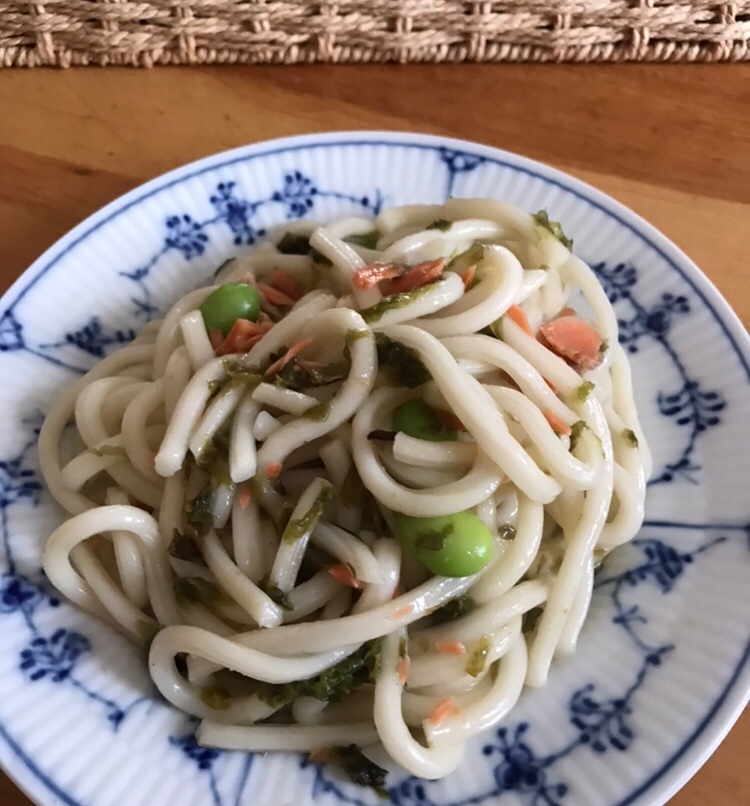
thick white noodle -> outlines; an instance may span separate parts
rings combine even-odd
[[[478,582],[472,591],[473,598],[480,603],[495,601],[518,583],[528,570],[538,553],[542,538],[544,522],[544,508],[537,502],[531,500],[522,494],[518,495],[518,511],[515,534],[511,540],[506,541],[502,551],[497,553],[493,563]]]
[[[429,286],[411,303],[402,307],[395,307],[378,314],[371,309],[364,309],[363,315],[370,325],[377,330],[409,321],[444,309],[460,299],[464,291],[463,281],[457,274],[447,273],[444,278]]]
[[[74,457],[62,468],[61,473],[64,484],[72,491],[78,492],[90,481],[96,476],[109,468],[113,465],[127,460],[127,454],[124,448],[122,433],[102,441]],[[146,437],[149,443],[155,436],[159,438],[163,437],[165,428],[160,425],[147,426]]]
[[[380,741],[391,757],[412,775],[427,779],[439,778],[456,769],[463,758],[464,748],[462,744],[449,744],[442,748],[426,747],[418,743],[411,734],[403,719],[401,700],[404,685],[397,672],[399,661],[399,642],[406,639],[406,631],[401,629],[384,636],[380,661],[381,666],[375,688],[374,719]]]
[[[478,264],[477,274],[478,282],[477,286],[464,293],[462,297],[436,315],[425,317],[415,323],[436,337],[441,337],[474,333],[490,325],[502,316],[518,296],[523,282],[523,268],[511,251],[499,246],[487,246],[484,251],[484,259]]]
[[[293,588],[316,521],[311,519],[304,527],[300,526],[299,533],[290,537],[286,531],[281,540],[271,571],[269,579],[270,583],[283,592],[288,592]],[[316,503],[321,497],[330,493],[331,484],[322,478],[316,477],[301,495],[289,518],[289,524],[302,523],[305,518],[310,518],[310,514]],[[322,513],[318,512],[318,519]]]
[[[331,631],[329,623],[313,622],[284,625],[273,630],[244,632],[236,635],[233,640],[238,644],[281,655],[285,653],[326,651],[356,645],[382,636],[402,626],[407,626],[422,618],[451,599],[458,597],[467,591],[475,580],[475,576],[458,578],[435,577],[390,601],[366,611],[342,617],[338,622],[336,631]],[[514,615],[525,612],[544,601],[546,594],[545,586],[537,582],[528,584],[537,586],[541,594],[534,595],[536,591],[526,590],[509,604],[507,618],[504,610],[500,617],[500,626]]]
[[[351,357],[350,373],[330,402],[328,416],[321,421],[298,419],[285,425],[269,437],[258,453],[258,462],[261,470],[276,464],[283,464],[287,456],[295,449],[329,432],[349,419],[366,399],[374,384],[377,360],[374,337],[358,313],[344,309],[335,309],[321,314],[316,321],[316,328],[322,329],[328,326],[338,330],[341,338],[345,338],[348,332],[362,333],[364,337],[355,339],[350,349]]]
[[[289,347],[298,340],[303,329],[324,311],[335,306],[336,298],[329,294],[323,294],[312,298],[306,303],[289,314],[276,324],[262,340],[256,344],[242,360],[249,367],[256,367],[267,361],[273,353],[277,352],[283,347]]]
[[[269,383],[260,383],[252,393],[253,400],[262,405],[266,405],[293,415],[300,416],[317,405],[319,401],[313,396],[288,389],[282,388]]]
[[[203,287],[187,294],[177,301],[164,318],[157,334],[153,350],[153,373],[155,378],[161,377],[164,373],[170,357],[179,346],[182,334],[180,323],[183,316],[197,308],[218,286],[212,286]]]
[[[233,502],[232,511],[232,535],[234,560],[244,575],[256,583],[263,577],[266,572],[264,558],[262,529],[260,511],[256,501],[250,500],[246,504],[237,497]]]
[[[415,777],[440,778],[459,766],[468,739],[506,720],[525,686],[543,685],[554,658],[574,652],[592,600],[595,570],[603,555],[632,539],[640,528],[652,459],[638,418],[628,357],[618,343],[617,317],[594,273],[542,224],[544,219],[493,199],[450,199],[443,205],[410,205],[329,223],[298,220],[273,231],[269,241],[227,262],[207,285],[180,297],[164,316],[54,399],[39,436],[39,460],[47,488],[70,516],[49,538],[42,558],[47,577],[67,598],[141,644],[149,645],[149,671],[158,691],[174,706],[200,720],[196,741],[205,746],[254,752],[315,750],[325,746],[381,744],[394,761]],[[396,514],[425,519],[470,511],[494,541],[493,557],[479,573],[465,577],[436,577],[395,536]],[[248,352],[217,358],[199,306],[223,283],[270,284],[277,270],[291,276],[303,291],[294,305],[272,305],[262,298],[260,320],[271,328]],[[595,369],[582,373],[517,323],[520,305],[534,334],[580,296],[605,347]],[[444,271],[434,282],[388,299],[385,284],[361,287],[369,264],[392,264],[400,274],[426,260]],[[336,701],[317,700],[303,684],[344,662],[373,669],[373,678]],[[435,441],[394,429],[399,405],[421,400],[456,431],[453,440]],[[270,367],[277,357],[304,340],[304,348],[280,376]],[[282,254],[277,248],[287,232],[305,254]],[[463,279],[471,261],[477,265],[469,289]],[[375,249],[356,242],[372,233]]]
[[[253,397],[251,390],[247,390],[240,402],[233,417],[231,429],[229,463],[231,480],[236,484],[252,478],[255,474],[257,466],[257,459],[254,429],[260,410],[259,404]]]
[[[510,711],[516,703],[522,691],[526,670],[527,654],[525,641],[520,632],[520,619],[516,619],[515,629],[518,636],[503,659],[499,661],[499,670],[487,694],[476,702],[462,709],[461,716],[449,715],[437,725],[433,725],[428,719],[423,722],[423,729],[429,742],[437,747],[454,745],[458,742],[465,741],[472,736],[495,727]]]
[[[389,509],[417,517],[448,514],[470,508],[491,495],[501,483],[498,471],[482,452],[478,452],[476,460],[467,474],[457,481],[427,491],[411,490],[393,480],[385,471],[372,441],[368,439],[368,434],[374,429],[377,418],[411,397],[410,393],[383,388],[374,391],[356,414],[352,426],[352,444],[354,460],[363,482],[370,492]]]
[[[583,581],[579,586],[569,615],[561,632],[560,638],[556,652],[561,655],[570,655],[574,653],[582,627],[588,611],[593,591],[594,577],[594,560],[592,556],[587,561]]]
[[[164,374],[164,405],[166,422],[170,421],[177,403],[191,377],[191,367],[186,347],[184,345],[177,348],[171,355],[167,363]]]
[[[122,443],[133,466],[141,475],[159,487],[163,487],[163,480],[156,472],[154,466],[155,451],[150,448],[147,439],[147,425],[151,417],[164,402],[164,381],[160,379],[147,385],[134,398],[127,407],[123,415],[121,425]]]
[[[354,273],[365,266],[365,262],[355,249],[340,238],[335,236],[329,229],[320,226],[313,234],[310,239],[310,244],[331,261],[341,274],[343,281],[347,287],[351,285],[354,296],[360,308],[365,308],[376,303],[382,296],[377,286],[364,290],[357,287],[353,284]]]
[[[180,326],[184,342],[193,370],[196,371],[215,357],[214,349],[207,333],[202,313],[197,309],[184,315],[180,320]]]
[[[470,466],[475,462],[477,454],[477,447],[475,443],[455,441],[432,442],[412,437],[400,431],[396,434],[393,445],[393,455],[398,461],[417,467],[449,468],[457,466]]]
[[[538,468],[523,448],[510,434],[504,418],[495,405],[487,390],[476,380],[462,371],[446,348],[434,337],[415,327],[402,325],[386,328],[386,336],[409,346],[417,352],[434,379],[439,389],[458,417],[478,444],[482,444],[482,449],[521,490],[545,503],[551,501],[561,490],[560,485]]]
[[[178,471],[183,465],[188,450],[190,438],[201,417],[211,394],[212,385],[223,381],[226,377],[226,370],[223,359],[215,358],[199,370],[191,379],[177,403],[160,448],[155,459],[155,469],[160,476],[169,477]]]
[[[513,389],[489,385],[485,387],[505,415],[516,420],[521,426],[532,443],[536,446],[546,465],[546,469],[562,484],[566,484],[573,489],[591,489],[600,481],[603,469],[600,462],[592,466],[588,466],[571,454],[567,446],[554,431],[542,412],[523,394]]]
[[[215,532],[211,529],[203,541],[203,555],[210,570],[219,584],[257,623],[261,627],[276,627],[282,622],[282,610],[271,598],[244,575],[225,550]]]
[[[384,580],[378,561],[368,547],[358,538],[335,525],[319,521],[312,533],[312,543],[340,561],[351,566],[355,576],[360,582],[377,585],[383,584]]]
[[[112,532],[112,538],[117,568],[125,595],[141,611],[148,603],[148,592],[143,562],[139,549],[137,539],[128,531],[119,530]],[[105,499],[107,505],[128,505],[130,501],[126,493],[116,488],[110,488],[107,492]]]
[[[530,610],[543,604],[547,599],[547,589],[545,584],[538,579],[520,582],[504,594],[483,604],[472,612],[460,619],[446,624],[425,628],[414,633],[415,640],[424,639],[431,643],[446,641],[457,641],[468,644],[497,631],[517,616],[522,615]]]
[[[464,650],[459,654],[447,655],[437,652],[419,655],[412,659],[407,682],[410,689],[419,693],[434,692],[437,697],[453,691],[464,691],[473,688],[483,677],[482,673],[474,677],[466,672],[467,657],[472,648],[471,642],[467,645],[457,641],[459,649]],[[494,633],[486,637],[491,644],[485,659],[485,672],[495,660],[505,655],[510,645],[518,639],[518,631],[514,628],[517,618],[510,621]]]
[[[382,582],[366,585],[359,599],[352,608],[352,614],[364,612],[381,606],[398,594],[398,588],[400,577],[402,554],[400,545],[397,541],[387,538],[382,538],[375,541],[372,546],[372,552],[379,564]]]
[[[200,421],[191,434],[189,442],[189,448],[194,457],[200,462],[204,452],[209,446],[213,438],[225,424],[230,420],[246,391],[244,385],[239,381],[231,381],[220,391],[207,407]]]
[[[50,581],[72,601],[92,613],[99,614],[103,605],[107,610],[107,599],[102,602],[95,596],[86,580],[73,567],[70,556],[73,549],[95,535],[110,531],[128,531],[138,539],[141,549],[150,603],[160,624],[179,624],[180,617],[172,586],[167,556],[160,539],[157,521],[141,509],[132,506],[112,505],[99,507],[91,511],[78,514],[61,525],[51,536],[44,549],[43,563]]]
[[[289,609],[284,612],[284,622],[289,623],[300,620],[321,609],[337,594],[341,586],[327,571],[322,570],[306,581],[298,585],[290,591],[288,595]]]
[[[257,442],[263,442],[269,438],[275,431],[282,427],[283,423],[278,419],[266,411],[260,411],[252,428],[252,435]],[[250,394],[252,399],[252,390]]]
[[[42,473],[46,486],[56,501],[70,513],[75,514],[95,506],[95,502],[84,495],[68,488],[62,479],[62,465],[60,457],[60,444],[64,430],[73,415],[77,398],[88,385],[96,380],[120,373],[127,368],[149,360],[153,354],[154,349],[152,344],[134,344],[123,349],[105,359],[94,367],[91,371],[59,396],[48,412],[40,432],[37,449]]]
[[[457,468],[437,468],[403,463],[394,457],[392,447],[386,446],[379,453],[383,466],[387,472],[394,480],[405,487],[430,493],[434,490],[444,491],[447,486],[461,480],[461,470]]]

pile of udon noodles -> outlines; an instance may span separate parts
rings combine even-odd
[[[618,342],[615,312],[590,267],[570,252],[559,225],[495,200],[452,200],[440,206],[405,206],[386,210],[375,219],[348,218],[326,225],[296,221],[250,252],[228,262],[210,284],[184,295],[161,320],[146,325],[132,344],[105,358],[52,405],[38,442],[47,487],[70,516],[51,536],[44,552],[44,569],[55,586],[79,606],[149,646],[149,671],[162,696],[199,720],[198,742],[223,749],[308,751],[380,742],[395,761],[415,776],[434,779],[457,768],[469,737],[498,724],[516,704],[523,687],[544,685],[554,656],[573,653],[591,601],[594,570],[606,553],[634,537],[642,521],[649,457],[634,403],[629,364]],[[434,576],[406,551],[394,524],[399,514],[426,519],[468,509],[494,536],[494,554],[485,568],[470,576]],[[234,355],[206,328],[199,307],[218,285],[229,282],[257,285],[263,303],[263,334]],[[391,412],[416,397],[458,426],[456,439],[439,442],[392,432]],[[544,327],[561,319],[576,320],[572,333],[599,340],[596,360],[576,345],[543,338]],[[314,385],[289,389],[268,369],[290,362]],[[427,267],[427,283],[393,295],[393,280]],[[275,273],[301,290],[289,299],[267,291]],[[342,365],[341,376],[326,383],[325,372]]]

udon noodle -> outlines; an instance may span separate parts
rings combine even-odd
[[[526,687],[544,685],[554,657],[573,653],[591,601],[595,569],[608,552],[633,538],[641,523],[650,458],[637,416],[629,368],[611,305],[591,269],[575,255],[558,224],[494,200],[450,200],[439,206],[406,206],[385,210],[376,219],[346,218],[324,226],[311,221],[293,222],[253,250],[222,265],[212,282],[181,297],[161,320],[147,324],[133,342],[103,360],[54,402],[39,437],[40,461],[49,491],[70,516],[48,539],[43,566],[52,583],[74,603],[149,647],[149,672],[163,697],[201,722],[196,736],[202,745],[251,751],[314,751],[380,742],[393,760],[414,775],[434,780],[459,765],[467,739],[503,721]],[[224,288],[258,300],[262,311],[230,318],[223,329],[211,325]]]

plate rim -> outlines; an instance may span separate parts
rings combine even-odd
[[[480,156],[498,166],[538,178],[567,192],[611,217],[654,250],[686,281],[708,309],[734,348],[746,375],[750,380],[750,338],[740,319],[712,282],[688,256],[664,234],[633,210],[592,185],[562,170],[514,152],[464,139],[396,130],[343,130],[268,139],[211,154],[177,167],[140,184],[95,211],[57,240],[27,267],[0,298],[0,314],[18,303],[50,269],[81,242],[119,215],[156,194],[197,176],[241,162],[309,149],[378,145],[435,150],[444,149]],[[728,733],[750,699],[750,641],[749,637],[740,658],[722,692],[680,747],[645,781],[615,806],[629,806],[640,802],[644,806],[660,806],[675,794],[701,767]],[[59,803],[81,806],[45,773],[0,721],[0,764],[9,777],[35,802],[49,806]],[[58,801],[44,801],[47,791]]]

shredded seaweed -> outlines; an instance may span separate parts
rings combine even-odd
[[[214,490],[210,482],[194,497],[188,506],[186,517],[189,524],[200,525],[214,527],[214,518],[212,508],[214,494]]]
[[[583,434],[588,428],[587,424],[583,420],[579,420],[571,426],[570,443],[570,450],[573,451],[577,446]]]
[[[294,543],[311,533],[324,513],[326,508],[333,497],[333,489],[326,485],[319,493],[308,510],[299,518],[294,519],[289,522],[283,532],[282,540],[287,543]]]
[[[211,477],[210,488],[212,494],[218,485],[232,485],[229,466],[230,430],[232,424],[228,421],[210,438],[206,442],[196,458],[196,465]]]
[[[349,363],[344,361],[334,362],[321,367],[311,366],[301,361],[296,357],[289,361],[274,374],[273,380],[276,385],[295,391],[301,391],[308,388],[322,386],[345,379],[349,373]],[[277,359],[272,356],[272,361]]]
[[[301,255],[309,255],[311,249],[309,241],[309,236],[290,232],[286,232],[277,245],[278,251],[284,254]]]
[[[348,347],[350,347],[357,341],[363,338],[367,338],[371,332],[367,329],[351,329],[346,332],[345,340]]]
[[[175,529],[173,533],[173,537],[168,548],[168,553],[175,558],[199,564],[205,564],[202,552],[196,539],[192,536],[181,533]]]
[[[373,305],[360,311],[360,313],[365,321],[370,324],[378,322],[386,312],[404,307],[411,304],[433,290],[443,279],[439,279],[433,282],[405,292],[390,295],[385,297]]]
[[[209,606],[227,603],[228,598],[221,588],[214,582],[198,577],[177,578],[174,582],[174,592],[178,601],[197,603]]]
[[[473,611],[477,606],[475,601],[470,595],[463,595],[451,600],[435,611],[433,618],[436,623],[444,623],[454,621],[467,615]]]
[[[225,687],[218,685],[210,685],[203,687],[200,691],[200,700],[211,709],[219,711],[229,710],[230,705],[230,696],[229,692]]]
[[[391,339],[383,334],[377,333],[376,339],[379,367],[388,378],[398,385],[413,389],[429,381],[431,377],[427,369],[415,351],[400,342]]]
[[[109,445],[105,444],[97,448],[91,448],[89,449],[91,453],[98,457],[126,457],[127,455],[126,449],[122,446]]]
[[[327,402],[321,402],[304,412],[303,417],[318,422],[325,422],[331,414],[331,404]]]
[[[267,577],[264,578],[258,582],[258,587],[268,595],[271,600],[283,609],[288,611],[293,609],[291,602],[287,594],[276,585],[271,584]]]
[[[222,365],[229,379],[239,381],[249,386],[255,386],[263,381],[263,375],[259,368],[254,366],[248,366],[238,359],[226,358],[222,361]]]
[[[487,636],[483,636],[473,644],[469,652],[465,668],[466,673],[473,677],[478,677],[485,669],[487,658],[491,649],[492,645],[490,640]]]
[[[461,274],[471,266],[476,264],[483,259],[485,246],[480,241],[475,241],[469,248],[457,254],[449,260],[446,266],[446,270]]]
[[[352,781],[357,785],[373,789],[382,800],[391,800],[391,797],[385,787],[387,771],[366,757],[360,748],[354,743],[344,747],[331,747],[316,751],[314,760],[339,764]]]
[[[576,389],[574,395],[576,401],[583,404],[588,398],[595,387],[595,385],[592,381],[584,380]]]
[[[357,235],[353,234],[346,237],[343,240],[347,243],[369,249],[374,250],[376,249],[380,235],[378,231],[375,229],[367,233]]]
[[[364,684],[374,683],[378,672],[381,643],[381,639],[375,639],[365,643],[357,650],[342,661],[313,678],[285,684],[262,684],[258,691],[259,699],[271,707],[278,708],[290,703],[300,696],[309,696],[323,701],[336,702]]]
[[[301,255],[306,255],[311,256],[315,263],[328,266],[332,265],[331,261],[310,245],[309,236],[295,233],[287,232],[282,238],[277,245],[278,251],[284,254]]]
[[[572,239],[568,238],[565,234],[560,223],[555,221],[551,221],[546,210],[542,209],[535,213],[533,217],[536,223],[548,231],[568,249],[572,251],[573,245]]]

